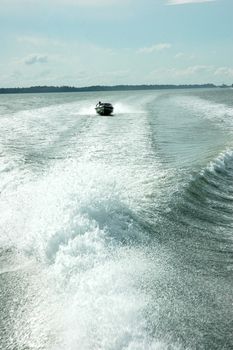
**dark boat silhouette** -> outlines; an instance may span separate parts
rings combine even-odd
[[[96,112],[100,115],[107,116],[112,114],[114,109],[112,105],[113,104],[108,103],[104,103],[100,101],[99,101],[96,106],[95,108]]]

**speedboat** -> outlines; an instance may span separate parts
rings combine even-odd
[[[98,114],[103,116],[107,116],[112,114],[114,109],[112,105],[113,104],[108,103],[104,103],[100,101],[99,101],[96,106],[95,109]]]

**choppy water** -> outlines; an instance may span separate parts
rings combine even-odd
[[[98,349],[120,350],[185,349],[233,349],[233,343],[233,145],[233,90],[212,90],[94,93],[82,94],[0,95],[0,348],[5,350],[75,350]],[[116,113],[111,117],[96,116],[93,107],[99,99],[114,103]]]

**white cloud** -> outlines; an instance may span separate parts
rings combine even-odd
[[[177,53],[174,57],[177,59],[193,60],[195,57],[195,55],[193,54],[189,54],[182,52]]]
[[[199,3],[210,2],[217,1],[215,0],[167,0],[167,5],[180,5],[184,4]]]
[[[158,68],[150,72],[148,76],[147,81],[152,83],[167,84],[196,84],[207,83],[222,84],[220,83],[232,84],[233,74],[233,67],[220,66],[220,67],[213,65],[189,65],[191,66],[177,68],[177,67]]]
[[[30,55],[24,58],[23,61],[26,65],[30,65],[38,63],[47,63],[48,61],[48,57],[47,55],[43,55],[34,54]]]
[[[233,76],[233,68],[227,67],[220,67],[216,69],[214,73],[214,75],[218,76],[218,75],[222,76],[229,78],[231,78],[232,80]]]
[[[162,51],[166,49],[168,49],[172,46],[171,45],[170,43],[158,43],[160,44],[156,44],[149,47],[140,48],[138,51],[138,53],[144,53],[149,54],[149,53]]]
[[[201,73],[202,74],[211,73],[214,71],[214,67],[213,66],[203,65],[196,65],[194,66],[190,66],[183,68],[173,68],[175,67],[169,68],[160,68],[153,71],[151,73],[152,76],[159,76],[163,75],[165,77],[177,77],[175,78],[182,77],[189,77],[194,76]]]
[[[178,70],[180,69],[177,69],[176,71],[176,75],[192,75],[203,72],[209,72],[213,70],[213,68],[212,66],[202,65],[197,65],[195,66],[190,66],[186,68]]]
[[[182,52],[180,52],[176,54],[175,57],[176,58],[181,58],[185,57],[185,54]]]

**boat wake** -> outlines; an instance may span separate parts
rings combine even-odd
[[[69,350],[109,349],[148,350],[220,349],[222,344],[230,350],[232,343],[232,311],[232,271],[233,151],[228,139],[223,137],[216,148],[213,135],[220,135],[221,118],[226,128],[232,112],[223,104],[217,105],[195,97],[178,96],[173,93],[113,93],[106,99],[114,105],[114,118],[94,117],[96,100],[96,94],[84,95],[80,102],[75,95],[66,97],[68,103],[57,104],[58,97],[47,96],[56,102],[45,107],[24,110],[1,116],[0,133],[1,156],[0,161],[0,238],[1,318],[3,333],[1,344],[4,349]],[[205,128],[213,125],[208,137]]]
[[[14,159],[14,176],[6,175],[6,168],[2,168],[1,176],[6,180],[2,187],[0,209],[2,214],[0,219],[1,233],[0,244],[3,250],[3,256],[8,251],[12,259],[18,257],[20,269],[8,268],[9,260],[4,262],[3,271],[8,271],[18,279],[17,286],[24,288],[24,293],[10,326],[8,322],[6,328],[11,330],[5,345],[9,347],[17,344],[17,348],[27,348],[32,342],[35,348],[60,349],[142,349],[167,348],[168,344],[162,337],[151,337],[149,333],[150,325],[146,316],[150,297],[145,289],[144,280],[149,280],[148,271],[156,266],[160,272],[159,264],[152,260],[148,254],[147,242],[151,239],[144,226],[144,209],[151,200],[151,194],[159,190],[161,182],[164,178],[163,170],[158,161],[154,159],[148,134],[150,130],[147,121],[147,115],[142,113],[135,124],[134,109],[126,104],[116,104],[116,112],[123,115],[118,118],[86,118],[85,103],[81,106],[77,104],[47,107],[31,111],[24,111],[14,116],[12,127],[15,151],[11,151],[12,138],[5,142],[4,156],[7,161]],[[25,156],[30,148],[30,161],[25,162]],[[43,160],[38,168],[39,151]],[[16,335],[19,328],[22,335]],[[152,157],[149,165],[147,157]],[[9,128],[7,121],[4,128]],[[56,152],[56,157],[51,156]],[[156,178],[158,183],[154,184]]]
[[[199,97],[190,96],[175,97],[175,103],[189,111],[192,111],[194,115],[201,115],[223,128],[228,126],[232,133],[233,127],[233,108],[222,103],[218,103],[206,100]]]

